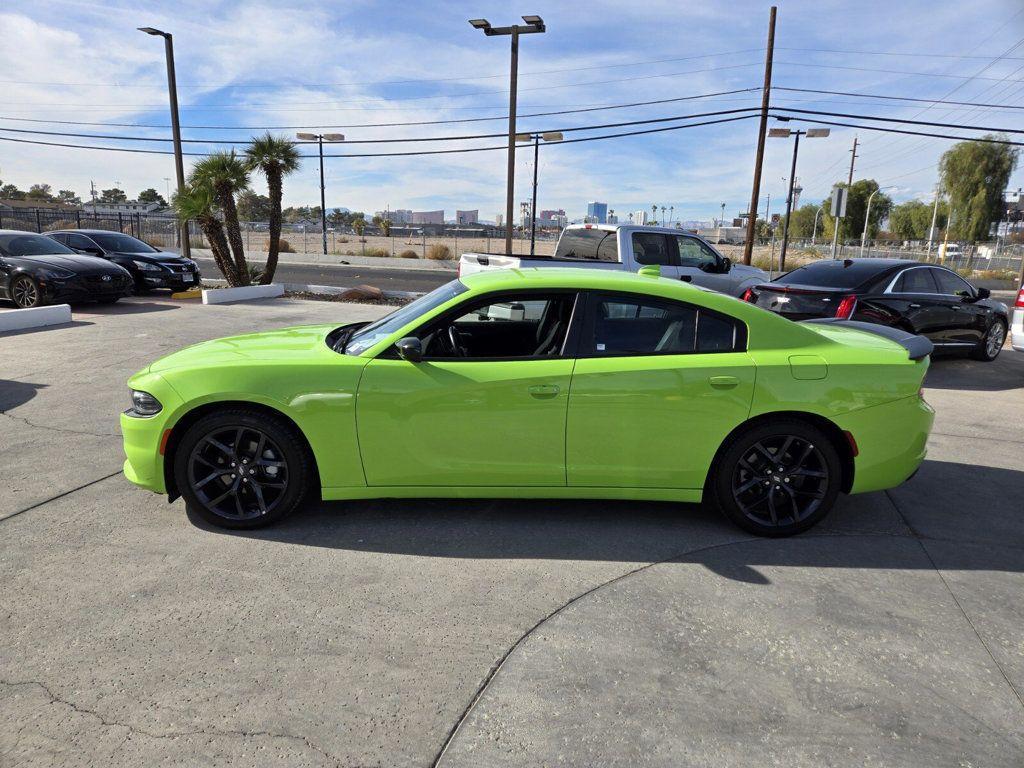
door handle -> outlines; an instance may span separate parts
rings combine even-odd
[[[962,309],[959,305],[951,305],[951,309],[958,312]]]
[[[739,380],[737,377],[726,375],[709,377],[709,382],[713,388],[720,389],[730,389],[735,387],[739,384]]]
[[[531,395],[538,398],[552,397],[557,396],[560,392],[560,386],[553,384],[541,384],[539,385],[532,385],[528,387],[528,390]]]
[[[688,275],[681,275],[679,279],[682,281],[687,282],[691,282],[692,280],[692,276]]]
[[[921,307],[921,305],[917,303],[913,303],[909,304],[909,309],[916,309]]]

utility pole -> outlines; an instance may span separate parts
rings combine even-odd
[[[929,230],[929,234],[927,248],[927,260],[930,260],[931,251],[933,243],[937,218],[937,211],[942,192],[941,187],[941,182],[936,182],[935,199],[933,205],[933,213]]]
[[[855,161],[858,156],[856,151],[858,144],[858,139],[855,135],[851,151],[851,158],[848,176],[847,193],[848,195],[852,187],[852,183],[855,165]],[[836,219],[836,233],[838,237],[839,228],[841,220]]]
[[[752,191],[743,260],[743,264],[751,264],[754,234],[756,227],[756,214],[759,198],[759,192],[765,143],[771,84],[777,6],[770,6],[769,23],[766,51],[764,80],[759,128],[754,170]]]

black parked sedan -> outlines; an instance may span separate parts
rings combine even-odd
[[[197,287],[201,280],[201,275],[195,262],[172,252],[161,251],[134,237],[118,232],[99,230],[76,229],[50,232],[45,234],[79,253],[94,255],[108,259],[128,270],[133,277],[137,292],[160,288],[166,288],[176,291]]]
[[[932,341],[937,351],[966,352],[976,359],[990,361],[997,357],[1005,340],[1010,314],[1006,305],[991,299],[989,289],[974,287],[949,268],[912,261],[889,259],[825,259],[798,268],[771,282],[755,286],[743,295],[745,300],[794,320],[832,317],[891,326],[926,337]]]
[[[104,259],[79,254],[51,239],[37,234],[11,230],[0,230],[0,298],[10,299],[20,308],[31,308],[53,303],[74,303],[82,301],[96,301],[111,304],[133,292],[132,277],[125,269]]]

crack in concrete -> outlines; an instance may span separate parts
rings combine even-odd
[[[81,485],[40,501],[25,508],[0,517],[0,523],[18,516],[22,514],[38,508],[54,501],[70,495],[76,492],[108,479],[123,474],[121,469],[101,477],[87,482]]]
[[[14,421],[20,422],[30,427],[63,433],[100,437],[104,437],[121,438],[121,433],[99,433],[47,425],[34,422],[24,417],[19,416],[15,416],[8,411],[0,410],[0,415],[4,416]]]
[[[260,730],[196,728],[191,730],[173,731],[158,733],[121,721],[109,720],[96,710],[80,706],[56,694],[47,684],[37,680],[14,681],[0,680],[0,685],[8,687],[23,687],[34,686],[42,690],[49,701],[49,705],[63,705],[78,714],[94,718],[101,726],[111,728],[125,728],[130,736],[139,735],[156,740],[173,739],[191,736],[207,736],[231,738],[257,738],[286,739],[299,742],[323,757],[339,768],[346,768],[340,759],[326,751],[305,736],[283,732]],[[348,768],[357,768],[357,766],[348,766]]]

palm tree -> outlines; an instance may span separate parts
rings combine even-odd
[[[232,259],[222,223],[216,214],[216,204],[213,190],[207,186],[190,183],[183,190],[172,197],[172,205],[180,221],[185,222],[192,220],[197,222],[210,245],[215,263],[231,287],[241,285],[236,267]]]
[[[282,219],[282,183],[283,177],[297,171],[300,165],[300,156],[294,143],[283,137],[277,137],[269,133],[253,138],[245,151],[249,169],[259,169],[267,180],[270,203],[269,228],[269,245],[266,266],[260,281],[264,285],[273,281],[278,261]]]
[[[249,186],[249,171],[245,162],[238,157],[233,150],[214,152],[194,165],[190,177],[191,182],[197,186],[205,186],[212,189],[215,199],[223,217],[227,239],[234,257],[234,263],[241,285],[251,284],[248,266],[246,262],[235,200],[235,195]]]

